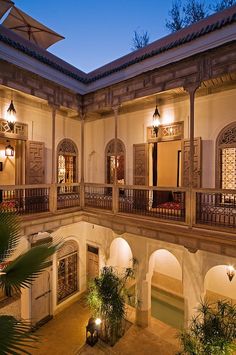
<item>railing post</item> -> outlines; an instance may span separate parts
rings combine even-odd
[[[191,216],[191,227],[196,224],[196,191],[192,190],[191,195],[191,213],[192,211]]]
[[[114,214],[117,214],[118,210],[118,201],[119,201],[118,197],[119,191],[119,187],[117,185],[113,185],[112,190],[112,209]]]
[[[83,210],[85,206],[85,186],[84,181],[81,181],[80,186],[80,208]]]
[[[57,210],[57,188],[56,184],[52,184],[50,187],[49,196],[49,210],[50,212],[55,213]]]

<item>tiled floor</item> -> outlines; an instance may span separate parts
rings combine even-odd
[[[151,319],[151,325],[145,329],[140,328],[134,325],[131,326],[123,337],[111,348],[102,343],[98,343],[92,348],[85,344],[85,329],[89,316],[88,310],[83,303],[77,302],[59,314],[52,320],[40,328],[36,333],[40,338],[40,343],[38,349],[30,350],[30,353],[34,355],[71,355],[75,354],[86,355],[101,355],[105,354],[128,355],[174,355],[177,350],[176,330],[162,323],[155,319]]]

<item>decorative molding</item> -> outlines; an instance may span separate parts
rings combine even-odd
[[[3,119],[0,119],[0,137],[8,138],[13,139],[27,140],[28,138],[28,125],[23,123],[17,122],[14,125],[14,127],[12,131],[9,126],[7,121]]]
[[[159,142],[170,141],[179,140],[183,139],[184,135],[184,123],[185,122],[181,121],[179,122],[175,122],[170,124],[164,125],[160,125],[159,128],[158,133],[158,137],[156,137],[153,127],[147,127],[147,142],[149,143],[158,141]]]

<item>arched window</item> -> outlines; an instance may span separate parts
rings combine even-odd
[[[216,141],[216,187],[224,189],[236,189],[236,173],[235,175],[236,167],[236,124],[235,122],[226,126],[219,134]]]
[[[70,240],[65,242],[62,246],[57,253],[57,301],[58,303],[62,301],[69,296],[75,293],[78,289],[78,244],[74,241]]]
[[[78,152],[77,148],[75,144],[72,140],[68,139],[64,139],[59,143],[57,151],[58,161],[57,178],[57,182],[60,183],[72,183],[77,182],[78,177],[77,166],[78,156]]]
[[[115,174],[115,139],[113,139],[107,144],[105,153],[106,169],[106,183],[112,184],[114,182]],[[123,142],[119,139],[117,141],[117,179],[119,184],[124,184],[125,182],[125,147]]]

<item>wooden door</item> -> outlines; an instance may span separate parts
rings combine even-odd
[[[26,150],[26,184],[44,184],[45,182],[45,147],[44,142],[31,141],[27,141]]]
[[[87,282],[88,282],[98,276],[99,276],[99,249],[96,247],[89,245],[87,245]]]
[[[31,294],[32,300],[32,306],[31,310],[32,314],[32,321],[34,325],[38,326],[43,324],[47,321],[52,318],[51,305],[51,266],[47,267],[33,283],[31,291],[32,290]]]
[[[201,186],[202,169],[201,168],[201,138],[199,137],[194,139],[194,166],[193,187],[196,188],[200,188]],[[185,187],[189,187],[189,183],[190,161],[190,140],[183,140],[182,143],[182,186]]]
[[[140,144],[134,144],[133,147],[133,184],[136,185],[148,185],[148,145],[147,143],[144,143]]]

